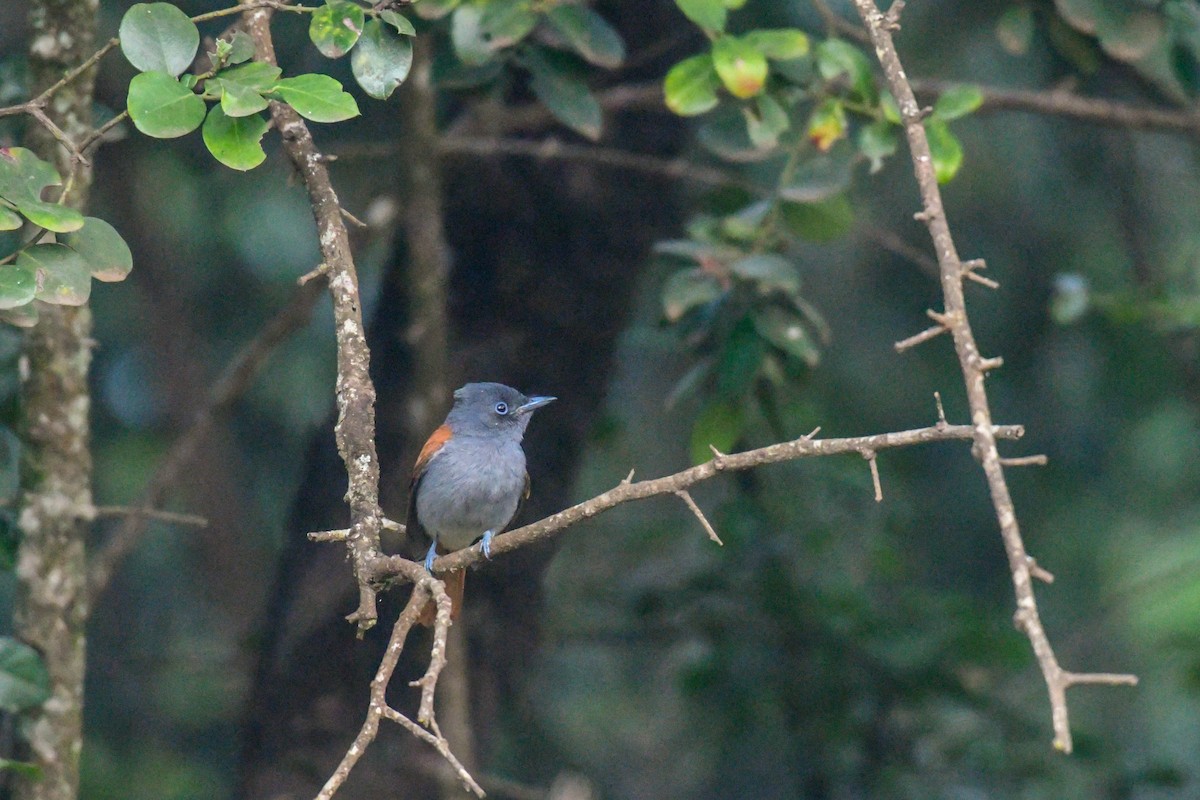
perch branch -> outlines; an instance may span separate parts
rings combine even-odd
[[[875,0],[854,0],[855,6],[867,29],[887,82],[899,106],[921,196],[923,209],[916,215],[928,228],[938,260],[946,312],[937,318],[952,334],[966,389],[973,429],[973,451],[980,462],[987,480],[1010,567],[1017,606],[1014,622],[1030,641],[1049,691],[1055,748],[1067,753],[1073,749],[1065,690],[1076,683],[1134,683],[1136,677],[1122,675],[1079,675],[1062,670],[1041,621],[1032,586],[1033,576],[999,454],[985,384],[985,371],[1000,365],[999,360],[982,358],[967,316],[963,287],[965,269],[953,240],[937,182],[929,145],[922,123],[923,115],[895,48],[891,31],[898,29],[903,0],[896,0],[885,14],[876,7]]]
[[[526,526],[496,536],[491,542],[492,557],[550,537],[570,526],[624,503],[660,495],[673,494],[727,471],[741,471],[759,466],[810,457],[819,457],[911,446],[930,442],[972,439],[976,432],[976,426],[960,425],[941,425],[931,427],[866,436],[834,439],[814,439],[812,434],[800,438],[734,454],[715,453],[714,458],[704,463],[664,477],[640,481],[621,480],[617,486],[597,496]],[[399,578],[410,582],[420,580],[426,573],[421,565],[399,556],[381,556],[369,562],[367,573],[372,582]],[[467,568],[485,560],[478,547],[471,547],[439,557],[433,562],[434,573]],[[989,433],[996,438],[1019,439],[1025,431],[1018,424],[992,427]]]

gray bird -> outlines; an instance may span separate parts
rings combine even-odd
[[[454,404],[444,423],[435,430],[421,450],[413,470],[406,524],[410,535],[421,529],[432,541],[424,562],[430,570],[439,550],[450,551],[466,548],[481,538],[481,552],[489,559],[492,538],[510,523],[530,487],[521,442],[534,410],[554,401],[556,397],[540,396],[528,397],[500,383],[470,383],[454,391]],[[444,576],[457,613],[462,597],[462,571]]]

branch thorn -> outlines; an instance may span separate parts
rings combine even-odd
[[[687,506],[697,518],[707,534],[710,540],[714,542],[719,546],[723,546],[723,542],[700,508],[686,489],[678,489],[675,494],[680,497]]]
[[[874,497],[876,502],[882,502],[883,498],[880,476],[878,470],[876,454],[874,450],[864,448],[861,452],[862,457],[868,462],[872,479],[874,491]]]

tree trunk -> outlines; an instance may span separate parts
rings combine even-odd
[[[30,760],[40,768],[41,777],[14,779],[16,800],[73,800],[78,796],[85,661],[85,622],[88,615],[84,542],[91,505],[91,456],[89,448],[89,396],[87,380],[90,357],[91,315],[88,307],[72,308],[42,305],[38,324],[28,334],[23,351],[22,418],[23,463],[20,523],[22,538],[18,554],[14,621],[15,635],[41,652],[49,674],[51,697],[24,721]],[[30,61],[32,94],[36,96],[94,53],[98,0],[35,0],[30,7],[31,34]],[[44,111],[75,142],[90,131],[94,73],[90,71],[59,90]],[[64,178],[73,168],[69,155],[44,129],[32,126],[28,144],[41,157],[52,161]],[[90,167],[79,167],[65,201],[74,208],[84,207],[91,179]]]

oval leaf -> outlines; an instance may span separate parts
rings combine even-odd
[[[139,131],[157,138],[172,138],[184,135],[196,129],[204,120],[206,109],[204,101],[177,80],[164,72],[143,72],[133,78],[129,85],[128,108],[130,116]]]
[[[861,127],[857,140],[859,150],[870,161],[870,171],[873,175],[882,168],[884,159],[894,154],[898,147],[897,128],[886,120],[879,120]]]
[[[414,10],[419,18],[429,20],[440,19],[455,9],[461,2],[461,0],[422,0],[414,5]]]
[[[136,3],[125,13],[119,28],[120,47],[132,65],[142,72],[158,71],[177,77],[189,68],[197,53],[200,39],[197,27],[181,10],[171,3]]]
[[[948,121],[965,116],[976,110],[983,104],[983,94],[976,85],[967,84],[951,87],[939,96],[934,105],[934,115],[943,120]]]
[[[820,152],[827,152],[848,133],[848,122],[842,101],[837,98],[828,98],[813,109],[806,132],[807,137]]]
[[[483,9],[474,3],[457,7],[451,19],[451,40],[455,53],[462,62],[470,66],[478,66],[491,60],[493,55],[490,39],[482,27]]]
[[[566,125],[589,139],[596,140],[601,134],[602,116],[599,104],[589,92],[585,83],[551,55],[532,50],[526,56],[526,64],[533,76],[532,87],[535,94],[553,115]]]
[[[925,127],[936,176],[939,183],[945,183],[953,179],[962,164],[963,158],[963,151],[960,143],[945,123],[937,119],[930,119],[925,122]]]
[[[759,291],[764,293],[774,290],[780,290],[790,294],[800,289],[800,277],[796,266],[789,260],[779,255],[770,253],[760,253],[734,261],[730,266],[730,272],[740,278],[757,284]]]
[[[79,254],[64,244],[52,243],[35,245],[19,254],[16,263],[34,271],[36,278],[35,298],[52,304],[75,306],[84,305],[90,294],[91,278],[87,263]]]
[[[804,31],[792,28],[782,29],[752,30],[742,37],[748,44],[761,52],[766,58],[776,60],[788,60],[800,58],[808,54],[809,50],[809,40]]]
[[[14,211],[4,206],[0,206],[0,231],[10,231],[19,229],[24,224],[21,216]]]
[[[835,39],[829,39],[816,46],[816,59],[819,72],[827,80],[831,80],[843,74],[848,76],[855,94],[861,99],[873,103],[875,91],[871,70],[871,63],[860,49],[846,41]]]
[[[304,118],[317,122],[337,122],[359,115],[359,110],[353,97],[344,91],[341,84],[330,76],[319,74],[306,74],[278,81],[272,91]]]
[[[51,164],[38,158],[30,149],[18,147],[0,147],[0,196],[12,202],[19,199],[40,200],[46,187],[61,185],[61,180],[57,171]]]
[[[84,226],[78,231],[67,236],[63,243],[75,251],[86,261],[92,276],[102,281],[113,282],[123,280],[130,272],[133,264],[131,252],[127,244],[118,232],[106,221],[92,217],[86,217]]]
[[[416,36],[416,31],[411,21],[397,12],[392,10],[385,10],[380,13],[380,19],[384,22],[390,25],[401,35],[412,36]]]
[[[41,704],[50,696],[48,673],[41,657],[33,648],[10,637],[0,637],[0,709],[13,713],[18,713]]]
[[[18,211],[22,214],[32,223],[38,226],[57,233],[64,233],[78,230],[83,224],[83,216],[78,211],[62,205],[38,200],[19,199],[13,202]]]
[[[328,0],[326,4],[313,13],[310,21],[309,36],[319,52],[329,58],[340,58],[353,48],[363,31],[365,16],[364,10],[355,3],[344,0]]]
[[[743,99],[755,96],[763,89],[768,71],[767,59],[761,52],[739,37],[727,35],[717,39],[712,48],[712,61],[717,74],[728,91],[736,97]]]
[[[775,305],[752,311],[752,318],[755,329],[763,338],[789,355],[801,359],[810,367],[816,367],[820,360],[820,352],[805,328],[800,315]]]
[[[261,139],[268,129],[267,121],[261,116],[230,117],[223,112],[220,105],[212,107],[203,125],[202,136],[206,146],[215,158],[224,165],[242,171],[250,170],[262,163],[266,156],[261,144]]]
[[[706,53],[688,58],[674,65],[667,74],[664,83],[665,103],[670,110],[681,116],[693,116],[707,112],[717,105],[718,101],[716,92],[719,82],[710,54]]]
[[[6,310],[25,305],[33,300],[36,292],[36,277],[35,270],[28,264],[17,263],[0,266],[0,309]]]
[[[362,38],[351,56],[352,71],[358,83],[369,96],[382,100],[387,99],[391,94],[406,78],[411,68],[413,57],[413,44],[410,38],[396,34],[376,20],[367,22]]]
[[[676,322],[694,308],[708,304],[722,295],[722,289],[716,278],[697,269],[684,269],[673,273],[665,283],[662,292],[663,313],[668,322]]]
[[[619,34],[604,18],[589,8],[576,5],[561,5],[552,9],[547,15],[547,20],[564,38],[574,51],[590,63],[607,68],[617,68],[625,58],[624,44]]]
[[[490,52],[513,45],[524,39],[538,23],[539,15],[532,10],[526,1],[503,0],[484,5],[479,21],[480,33]]]
[[[721,0],[676,0],[676,4],[686,17],[700,27],[710,31],[722,31],[725,26],[727,11],[727,5]]]

